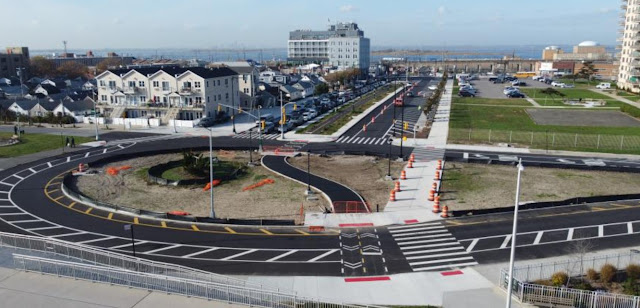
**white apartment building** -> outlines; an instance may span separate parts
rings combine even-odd
[[[623,19],[620,23],[623,28],[619,31],[622,35],[619,39],[622,43],[616,47],[621,50],[619,54],[618,80],[617,83],[618,87],[638,93],[640,92],[640,0],[623,0],[622,9],[624,10]]]
[[[331,26],[325,31],[303,30],[296,30],[290,32],[288,43],[288,60],[293,62],[304,63],[319,63],[335,67],[340,70],[351,68],[358,68],[366,73],[370,64],[370,40],[364,37],[364,32],[358,28],[357,23],[339,23]]]
[[[151,117],[158,118],[166,125],[171,119],[184,120],[194,120],[204,117],[215,117],[218,111],[223,111],[230,115],[232,106],[239,106],[237,72],[225,67],[215,68],[191,67],[184,68],[178,67],[148,67],[140,68],[108,70],[97,76],[98,90],[98,100],[102,113],[108,115],[112,118],[130,118]]]

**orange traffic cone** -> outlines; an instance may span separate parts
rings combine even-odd
[[[440,196],[436,196],[438,197],[435,197],[433,207],[433,213],[439,213],[440,211]]]
[[[366,132],[366,125],[367,124],[363,125],[363,132]]]
[[[401,192],[400,183],[401,182],[397,181],[395,183],[395,189],[394,187],[395,192]]]
[[[402,170],[401,173],[401,180],[405,180],[407,179],[406,175],[406,171],[404,170]]]
[[[391,190],[390,194],[389,201],[396,201],[395,194],[395,190]]]
[[[433,182],[435,183],[432,183],[432,190],[436,191],[437,189],[437,183]]]
[[[449,206],[445,205],[442,207],[442,211],[441,216],[442,218],[446,218],[449,217],[448,211],[448,207]]]
[[[434,180],[440,180],[440,171],[436,171],[435,174]]]
[[[410,160],[409,160],[407,168],[413,168],[413,162]]]
[[[415,160],[415,155],[412,153],[410,156],[410,157],[409,161],[412,162],[416,161]]]
[[[437,165],[436,171],[437,170],[442,170],[442,160],[438,160]]]
[[[430,201],[434,201],[435,192],[436,191],[432,189],[429,191],[429,195],[428,200]]]

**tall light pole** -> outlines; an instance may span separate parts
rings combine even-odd
[[[280,93],[281,112],[280,122],[281,126],[281,138],[283,139],[285,138],[284,133],[284,128],[283,128],[286,115],[286,114],[283,103],[283,96],[281,88],[279,91]]]
[[[234,135],[236,133],[235,118],[235,109],[234,90],[234,78],[232,75],[231,80],[231,90],[232,106],[233,106],[232,110],[233,114],[232,119],[233,131]]]
[[[95,137],[97,142],[99,139],[98,124],[96,108],[96,103],[94,99],[93,103],[95,127],[95,132],[96,136]]]
[[[213,162],[212,145],[212,141],[213,135],[212,130],[213,129],[209,128],[209,155],[210,186],[210,218],[215,219],[214,204],[214,194],[213,189],[214,191],[213,182]]]
[[[262,105],[261,105],[259,106],[258,107],[258,119],[259,137],[259,149],[258,147],[259,152],[262,152],[262,124],[261,113]]]
[[[390,138],[388,140],[389,147],[388,160],[388,172],[385,178],[385,179],[390,180],[392,180],[391,171],[391,158],[392,152],[391,154],[392,148],[392,144],[393,140],[394,139]]]
[[[518,170],[517,179],[517,183],[515,200],[515,204],[513,222],[513,227],[511,239],[510,261],[509,265],[507,297],[506,302],[506,307],[509,308],[511,307],[511,300],[513,285],[513,280],[512,276],[513,274],[515,253],[516,243],[517,223],[517,219],[519,204],[520,182],[521,177],[521,173],[524,169],[524,166],[522,164],[522,159],[520,159],[517,166]]]

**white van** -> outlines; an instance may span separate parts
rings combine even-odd
[[[611,84],[609,83],[601,83],[597,85],[596,88],[601,89],[609,89],[611,88]]]

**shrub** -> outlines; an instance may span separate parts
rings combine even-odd
[[[541,279],[533,281],[533,284],[545,286],[553,286],[552,282],[550,280],[546,280]]]
[[[567,273],[560,271],[562,272],[557,272],[552,275],[551,280],[552,284],[555,286],[563,286],[567,284],[569,278]]]
[[[586,282],[583,281],[576,284],[572,285],[572,288],[577,289],[591,291],[595,290],[594,289],[591,285],[590,283]]]
[[[592,268],[589,268],[586,272],[586,278],[590,281],[596,281],[598,279],[598,275],[597,271]]]
[[[622,285],[624,293],[630,295],[638,295],[638,286],[635,280],[630,278],[628,278]]]
[[[640,265],[634,264],[629,264],[626,268],[627,278],[630,279],[635,280],[639,278],[640,278]]]
[[[600,274],[600,281],[606,284],[610,283],[613,279],[617,271],[616,267],[610,264],[605,264],[601,267]]]

